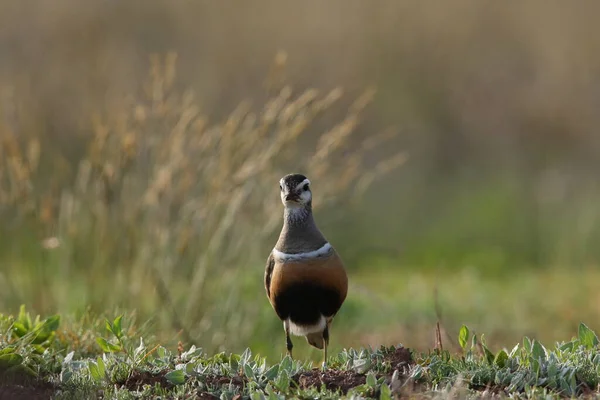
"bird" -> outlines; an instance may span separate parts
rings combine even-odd
[[[330,325],[346,299],[348,288],[348,279],[344,263],[339,255],[317,227],[312,211],[312,194],[310,181],[304,174],[294,173],[283,176],[279,182],[280,197],[284,206],[283,219],[283,226],[278,239],[267,259],[264,277],[264,284],[267,296],[272,307],[283,324],[286,340],[287,354],[292,358],[293,344],[289,335],[305,336],[308,343],[312,346],[323,351],[322,369],[327,369],[327,363]]]

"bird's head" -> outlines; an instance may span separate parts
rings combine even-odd
[[[279,183],[280,187],[280,194],[282,202],[286,209],[307,209],[311,208],[312,200],[312,196],[309,179],[305,176],[301,174],[289,174],[280,179]]]

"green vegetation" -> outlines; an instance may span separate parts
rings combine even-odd
[[[185,349],[181,344],[176,352],[136,336],[135,329],[121,316],[104,322],[104,329],[99,332],[89,330],[75,341],[68,333],[69,327],[62,327],[58,316],[33,320],[23,306],[18,317],[0,315],[0,392],[3,396],[70,399],[116,398],[121,399],[168,397],[173,398],[269,399],[298,398],[364,398],[391,399],[397,396],[488,396],[492,394],[515,397],[554,398],[594,393],[600,383],[600,350],[598,336],[582,322],[575,337],[546,348],[541,342],[526,337],[512,348],[493,352],[487,347],[484,336],[472,334],[467,326],[462,325],[458,334],[459,352],[453,353],[440,347],[422,354],[400,346],[371,349],[346,349],[330,357],[328,370],[323,371],[302,360],[293,360],[286,356],[276,363],[267,363],[266,359],[246,349],[242,354],[221,353],[210,354],[195,346]],[[84,342],[94,337],[96,345],[91,348]]]
[[[433,396],[472,390],[508,390],[522,397],[547,390],[567,396],[593,390],[594,350],[587,349],[591,332],[580,327],[580,320],[599,332],[600,199],[597,88],[593,80],[600,68],[597,15],[591,4],[490,4],[469,1],[445,7],[432,2],[322,3],[312,8],[301,2],[256,7],[254,3],[144,1],[144,8],[133,2],[55,0],[36,4],[0,0],[0,21],[7,44],[0,47],[0,313],[18,317],[3,319],[1,365],[15,377],[30,380],[36,390],[84,398],[104,393],[128,399],[135,392],[259,392],[270,382],[276,397],[285,381],[302,369],[301,389],[316,395],[322,378],[303,365],[280,358],[285,345],[280,322],[267,302],[262,283],[265,260],[276,239],[282,215],[275,182],[291,171],[306,173],[313,181],[316,219],[347,264],[350,281],[348,298],[332,325],[331,353],[335,372],[326,383],[331,390],[349,375],[354,392],[386,397],[380,378],[390,379],[396,366],[386,364],[400,342],[414,351],[414,366],[396,375],[403,389]],[[320,355],[300,338],[293,338],[298,360],[316,363]],[[435,353],[437,322],[446,353]],[[561,346],[575,332],[580,332],[577,344]],[[49,318],[28,317],[21,306]],[[360,375],[363,359],[375,359]],[[544,350],[540,343],[560,343]]]
[[[434,328],[440,320],[443,338],[449,348],[459,349],[453,334],[464,323],[486,335],[487,346],[495,353],[526,335],[546,343],[560,340],[575,330],[579,321],[597,321],[597,270],[581,267],[576,274],[564,268],[522,268],[502,251],[464,251],[469,235],[446,240],[451,229],[473,229],[462,216],[470,212],[491,227],[507,203],[513,207],[509,196],[476,197],[476,206],[445,220],[439,213],[430,219],[439,223],[441,246],[433,234],[418,242],[418,229],[408,243],[407,257],[379,250],[354,253],[363,238],[359,235],[345,241],[344,216],[374,213],[363,202],[368,189],[405,167],[406,156],[402,150],[384,157],[377,153],[397,136],[393,130],[365,137],[359,134],[363,117],[375,94],[370,89],[353,99],[345,99],[342,89],[294,91],[286,85],[257,109],[243,103],[222,121],[211,123],[189,91],[181,91],[176,84],[175,54],[153,58],[149,76],[138,96],[128,96],[129,102],[119,110],[95,113],[87,123],[91,134],[81,139],[75,160],[66,160],[38,130],[17,136],[7,124],[3,130],[0,163],[0,201],[2,216],[0,251],[0,303],[7,313],[16,313],[21,304],[43,314],[61,313],[64,329],[59,333],[62,353],[73,347],[81,357],[96,357],[95,375],[108,365],[97,360],[98,349],[125,355],[121,373],[134,378],[145,361],[140,351],[122,338],[138,336],[172,351],[180,344],[204,349],[202,355],[242,353],[247,347],[273,365],[279,362],[283,345],[281,325],[269,305],[261,285],[265,259],[278,232],[281,214],[274,182],[291,169],[303,168],[315,183],[317,219],[348,262],[351,291],[332,328],[332,355],[348,348],[391,346],[400,342],[414,350],[426,352],[435,344]],[[21,318],[16,327],[25,336],[30,332],[48,332],[59,320],[27,322]],[[295,354],[300,360],[317,361],[319,354],[295,337]],[[426,246],[430,259],[425,265],[408,263],[418,259],[419,246]],[[125,314],[130,331],[125,335],[113,315]],[[26,370],[40,369],[26,353],[21,364]],[[111,320],[111,336],[106,337],[104,318]],[[322,134],[302,136],[317,129]],[[442,253],[451,261],[444,266]],[[296,153],[303,148],[301,163]],[[467,203],[457,200],[459,210]],[[377,161],[367,168],[371,156]]]

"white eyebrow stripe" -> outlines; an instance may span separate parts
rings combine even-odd
[[[306,179],[296,186],[296,190],[300,187],[304,185],[305,184],[310,184],[310,180],[308,178]]]
[[[318,258],[327,255],[331,252],[332,248],[331,244],[327,242],[320,248],[309,252],[299,253],[292,254],[284,253],[274,248],[272,251],[275,259],[282,262],[304,260]]]

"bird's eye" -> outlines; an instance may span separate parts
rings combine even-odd
[[[280,190],[283,190],[283,188],[281,184],[279,184]]]
[[[309,184],[308,183],[304,185],[303,188],[304,191],[308,191],[309,187]]]

